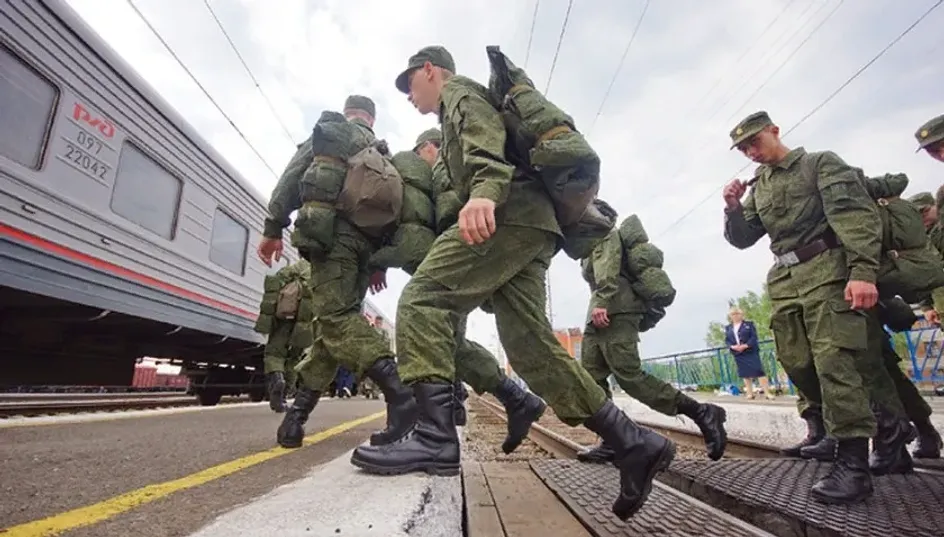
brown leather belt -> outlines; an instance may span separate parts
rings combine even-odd
[[[829,234],[821,238],[816,240],[804,246],[782,255],[775,256],[777,266],[790,267],[803,263],[824,252],[830,249],[838,248],[840,245],[837,238],[833,234]]]

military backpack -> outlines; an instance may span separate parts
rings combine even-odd
[[[651,242],[638,216],[634,214],[625,218],[620,224],[617,230],[623,249],[623,266],[635,294],[645,302],[647,309],[640,324],[640,331],[644,332],[654,327],[666,314],[666,309],[674,302],[676,291],[668,275],[663,268],[664,258],[663,252]]]
[[[931,246],[923,222],[921,213],[908,201],[900,197],[910,182],[905,174],[889,174],[879,177],[866,177],[862,170],[857,169],[870,195],[877,205],[882,225],[882,242],[880,266],[876,284],[881,298],[899,296],[909,303],[916,303],[927,297],[934,289],[944,286],[944,264]],[[818,172],[815,168],[813,158],[808,154],[801,159],[800,164],[802,176],[815,185],[818,181]]]
[[[400,218],[403,201],[404,186],[402,178],[392,162],[384,142],[377,142],[369,145],[349,159],[347,163],[347,173],[337,201],[337,207],[340,214],[370,237],[378,238],[394,229]]]
[[[486,51],[490,66],[488,92],[491,103],[501,114],[507,132],[506,157],[511,163],[529,175],[540,179],[554,204],[558,223],[562,228],[576,224],[595,198],[599,189],[600,159],[583,135],[576,129],[574,120],[538,91],[523,69],[515,66],[500,50],[498,46],[487,46]]]
[[[291,320],[295,318],[298,312],[303,290],[301,282],[297,279],[293,279],[283,286],[279,292],[275,310],[275,316],[280,319],[287,320]]]

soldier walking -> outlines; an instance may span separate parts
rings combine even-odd
[[[456,224],[440,235],[402,293],[397,312],[397,346],[403,380],[412,386],[419,410],[415,425],[401,441],[384,446],[360,446],[353,453],[351,463],[372,473],[401,474],[413,471],[452,475],[460,473],[460,448],[453,413],[457,324],[461,319],[490,299],[502,343],[515,370],[549,403],[561,420],[572,426],[583,424],[613,445],[615,465],[620,469],[620,492],[611,509],[622,520],[634,515],[647,499],[655,474],[665,469],[675,456],[675,445],[664,437],[638,426],[607,398],[605,393],[556,340],[544,311],[546,271],[562,235],[553,204],[542,183],[532,179],[511,180],[515,168],[504,158],[506,130],[499,112],[488,102],[486,88],[475,81],[456,74],[452,55],[442,46],[429,46],[414,54],[395,84],[422,114],[438,113],[444,135],[441,156],[452,185],[464,203]]]
[[[773,306],[771,326],[775,336],[778,358],[794,383],[810,401],[822,406],[822,416],[805,415],[806,420],[822,419],[826,433],[838,441],[836,461],[829,474],[812,486],[812,497],[824,503],[856,503],[870,496],[873,490],[869,462],[869,438],[875,436],[875,445],[889,461],[903,451],[909,428],[898,419],[901,405],[896,396],[876,403],[880,424],[885,424],[883,434],[876,437],[877,421],[870,407],[870,394],[895,393],[879,359],[879,345],[868,345],[876,331],[869,328],[878,296],[876,285],[881,253],[881,223],[877,208],[858,172],[833,152],[807,153],[802,147],[791,150],[781,142],[779,129],[762,110],[743,119],[731,132],[732,145],[758,164],[751,189],[742,205],[741,199],[750,184],[736,179],[724,187],[726,241],[744,250],[768,234],[776,261],[768,274],[768,287]],[[815,182],[807,178],[806,166],[815,173]]]

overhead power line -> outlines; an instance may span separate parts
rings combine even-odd
[[[787,136],[824,107],[844,89],[861,75],[889,50],[916,27],[935,10],[944,4],[944,0],[938,0],[925,12],[852,75],[820,103],[811,110],[785,132],[782,136]],[[721,185],[714,190],[704,199],[694,206],[659,234],[660,237],[676,226],[691,214],[699,207],[711,199],[725,185]],[[731,176],[735,177],[749,167],[752,163],[748,163]]]
[[[203,0],[204,4],[226,39],[247,73],[266,102],[273,115],[272,117],[278,122],[286,136],[294,147],[296,143],[292,136],[290,130],[281,119],[275,109],[271,101],[250,69],[220,20],[215,13],[208,0]]]
[[[130,6],[147,26],[162,44],[168,52],[197,85],[209,100],[230,124],[264,165],[277,179],[280,175],[269,165],[265,159],[234,122],[222,109],[205,88],[194,75],[186,66],[160,34],[137,7],[132,0],[126,0]]]
[[[617,79],[627,56],[631,48],[649,6],[651,0],[646,0],[644,7],[630,38],[628,43],[624,50],[619,62],[616,70],[607,88],[588,132],[588,136],[592,132],[595,125],[602,113],[605,104]]]
[[[567,9],[565,15],[556,49],[549,72],[547,84],[544,93],[545,97],[547,95],[550,87],[557,61],[569,19],[569,18],[573,4],[573,0],[569,0]]]
[[[524,69],[527,69],[527,65],[528,66],[533,39],[540,2],[540,0],[535,0],[535,5],[532,17],[531,27],[530,28],[527,47],[524,64]]]

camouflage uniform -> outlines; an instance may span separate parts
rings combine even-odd
[[[359,312],[369,284],[368,261],[376,246],[356,227],[339,216],[337,220],[333,246],[325,256],[311,259],[311,285],[315,323],[315,339],[304,367],[300,371],[304,388],[299,393],[277,432],[277,441],[284,447],[300,447],[304,431],[304,423],[335,375],[339,365],[343,365],[358,378],[368,374],[382,389],[387,405],[388,429],[401,433],[409,426],[415,406],[409,389],[401,384],[390,348]],[[310,139],[301,145],[289,163],[272,194],[265,229],[265,237],[281,238],[281,230],[288,225],[290,213],[302,205],[299,183],[312,158]],[[356,109],[375,117],[375,103],[366,97],[353,95],[345,103],[345,110]],[[370,139],[374,138],[371,126],[359,117],[349,120],[363,129]]]
[[[868,438],[876,434],[877,421],[870,407],[870,395],[874,400],[881,435],[875,437],[875,448],[890,449],[873,468],[877,472],[895,464],[908,435],[900,418],[901,404],[880,359],[881,329],[875,312],[854,312],[843,297],[847,280],[876,282],[881,250],[881,219],[859,173],[831,151],[808,155],[803,148],[791,149],[779,163],[759,166],[755,172],[755,183],[743,204],[733,210],[725,209],[725,239],[739,249],[747,249],[767,234],[777,261],[768,274],[768,288],[773,307],[771,325],[777,346],[777,355],[791,379],[810,401],[821,405],[826,434],[839,440],[836,470],[813,487],[813,496],[822,501],[858,501],[872,493],[872,486],[867,464]],[[766,112],[757,112],[744,119],[731,131],[732,149],[773,125]],[[811,159],[818,174],[818,184],[811,184],[802,174],[800,160]]]
[[[652,432],[638,427],[607,399],[604,392],[556,340],[545,314],[545,279],[561,233],[550,198],[541,182],[528,179],[511,181],[514,169],[504,158],[506,130],[498,111],[489,104],[484,87],[468,78],[456,74],[452,56],[441,46],[426,47],[410,58],[408,68],[397,78],[397,88],[408,93],[410,73],[429,63],[444,71],[438,109],[443,135],[442,159],[452,186],[462,200],[487,199],[495,203],[496,232],[483,243],[470,245],[461,238],[456,224],[440,235],[404,290],[398,303],[397,340],[401,373],[412,384],[419,408],[416,425],[399,443],[381,447],[362,446],[354,450],[351,462],[367,471],[384,474],[400,474],[418,470],[456,476],[460,470],[459,444],[453,414],[456,338],[459,320],[490,298],[500,338],[514,369],[551,405],[560,419],[573,426],[583,423],[613,444],[621,474],[621,495],[612,508],[621,519],[632,515],[645,502],[652,478],[674,458],[674,444]]]
[[[307,317],[303,318],[282,319],[265,312],[266,301],[277,301],[278,291],[264,294],[257,329],[264,325],[268,337],[264,352],[264,372],[267,378],[270,406],[275,412],[284,412],[285,398],[294,392],[297,375],[294,368],[304,354],[305,348],[312,344],[312,327]],[[276,272],[275,277],[281,289],[294,280],[302,284],[303,290],[298,310],[303,316],[310,314],[312,298],[308,290],[310,275],[310,264],[303,259]]]
[[[667,415],[683,414],[691,418],[701,429],[707,445],[709,457],[716,461],[722,456],[726,443],[726,432],[723,425],[726,415],[724,408],[711,404],[701,404],[672,386],[642,370],[638,348],[640,323],[648,305],[632,290],[624,259],[624,249],[618,230],[614,229],[594,247],[590,257],[581,260],[582,274],[592,290],[582,346],[581,364],[607,395],[608,400],[613,398],[607,378],[612,374],[626,393],[657,411]],[[602,441],[597,447],[578,454],[578,459],[588,462],[609,462],[612,458],[612,450]],[[597,328],[592,322],[592,312],[599,308],[607,311],[609,326]]]

